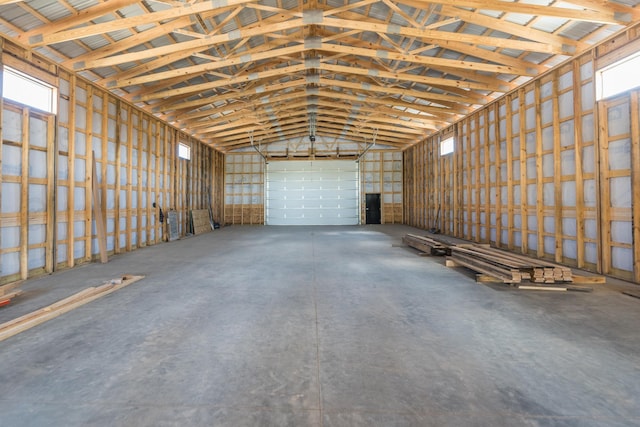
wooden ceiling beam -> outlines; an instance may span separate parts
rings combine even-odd
[[[562,42],[562,38],[557,36],[545,37],[547,39],[553,39],[545,42],[533,41],[524,41],[486,36],[480,36],[471,34],[457,33],[435,30],[425,30],[398,26],[396,25],[385,25],[372,22],[358,21],[334,18],[323,18],[322,25],[338,28],[356,29],[366,31],[379,32],[392,35],[397,35],[417,38],[438,44],[445,42],[462,42],[477,45],[484,45],[521,50],[554,54],[571,54],[575,52],[575,48],[576,42],[571,41],[571,44]]]
[[[604,11],[600,11],[580,9],[574,9],[552,5],[544,6],[536,4],[532,4],[520,1],[516,2],[512,2],[496,0],[394,0],[400,3],[415,7],[424,7],[425,4],[440,4],[458,7],[472,8],[478,10],[486,10],[522,14],[540,17],[550,17],[578,21],[620,25],[624,25],[630,22],[630,16],[626,17],[621,14],[617,14],[612,10]]]
[[[566,55],[573,55],[583,50],[588,46],[584,43],[580,42],[564,37],[538,30],[525,26],[509,22],[489,16],[447,5],[443,5],[440,10],[441,15],[458,18],[468,23],[479,25],[487,28],[506,33],[550,46],[561,47],[552,51],[541,51],[539,52]],[[518,47],[519,41],[512,39],[504,39],[509,42],[497,47],[528,51],[537,51],[534,49],[523,49]]]
[[[75,40],[83,38],[131,28],[139,26],[152,24],[185,16],[189,16],[218,9],[225,9],[257,0],[225,0],[223,5],[217,7],[215,2],[207,1],[199,3],[175,7],[157,12],[145,13],[140,15],[117,19],[101,23],[82,26],[66,30],[62,30],[55,28],[37,31],[29,37],[28,43],[32,47],[37,47],[66,41]],[[75,25],[86,24],[86,20],[82,21],[79,20]]]
[[[290,66],[273,69],[268,70],[235,77],[230,77],[227,79],[221,79],[201,84],[194,84],[178,88],[149,93],[135,97],[133,100],[136,102],[141,101],[146,101],[154,99],[159,99],[182,95],[207,91],[213,89],[235,84],[244,83],[271,77],[295,74],[305,70],[305,64],[299,64]]]
[[[356,83],[320,77],[319,84],[322,87],[329,87],[333,86],[355,90],[366,93],[368,92],[399,95],[400,96],[408,96],[422,100],[423,102],[436,103],[449,101],[454,103],[458,103],[462,104],[466,102],[464,98],[456,96],[450,95],[437,94],[429,92],[401,89],[403,88],[385,87],[381,87],[364,83]],[[466,112],[460,104],[459,112],[464,113]]]
[[[491,64],[479,62],[459,60],[453,60],[420,55],[403,53],[397,53],[384,49],[368,49],[329,43],[322,43],[318,50],[339,53],[382,59],[392,61],[398,61],[427,66],[431,68],[436,67],[444,67],[454,69],[463,69],[473,71],[482,71],[494,73],[505,74],[526,75],[533,76],[537,75],[537,70],[523,66],[519,67]]]
[[[79,25],[90,23],[92,20],[139,2],[141,0],[109,0],[76,12],[70,16],[44,25],[35,29],[17,35],[16,38],[20,43],[27,44],[31,44],[32,39],[38,40],[39,38],[43,38],[45,34],[51,34]],[[8,4],[12,2],[0,2],[0,4]],[[51,43],[42,43],[46,45]]]
[[[244,29],[240,29],[229,33],[219,34],[208,36],[203,39],[197,39],[170,45],[167,45],[138,52],[126,53],[109,57],[86,61],[75,62],[73,66],[75,70],[81,70],[100,67],[110,66],[152,58],[158,58],[175,52],[184,51],[198,51],[220,43],[224,43],[249,37],[260,36],[275,32],[284,31],[304,26],[302,18],[288,21],[275,23],[254,28]]]
[[[351,74],[361,76],[368,76],[376,78],[381,78],[425,84],[431,86],[437,85],[443,87],[445,91],[447,87],[460,88],[470,90],[474,89],[483,90],[490,90],[498,92],[505,92],[509,90],[509,87],[498,84],[492,86],[485,83],[468,82],[468,81],[423,76],[411,74],[386,72],[373,69],[367,69],[321,63],[319,69],[337,73],[343,75],[347,75]]]
[[[630,15],[633,21],[637,21],[640,20],[640,9],[606,0],[563,0],[568,3],[596,11],[603,14],[607,14],[612,11],[620,15]]]

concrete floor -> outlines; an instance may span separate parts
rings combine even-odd
[[[0,311],[2,322],[124,273],[145,274],[146,279],[0,343],[0,425],[5,426],[595,426],[640,425],[640,301],[605,287],[590,293],[543,293],[509,290],[477,284],[463,271],[443,267],[442,260],[419,257],[414,250],[401,246],[401,235],[418,230],[401,226],[323,227],[234,227],[113,257],[107,265],[94,264],[27,282],[24,296]]]

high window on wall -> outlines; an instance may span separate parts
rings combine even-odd
[[[636,87],[640,86],[640,52],[638,52],[603,68],[597,71],[596,78],[596,92],[597,100],[604,99],[621,93]]]
[[[10,67],[3,66],[3,97],[27,106],[36,109],[49,113],[55,114],[56,110],[56,88],[38,79],[21,72]]]
[[[440,155],[442,156],[450,154],[454,152],[454,145],[455,147],[454,140],[455,140],[453,136],[452,136],[445,138],[440,141]]]
[[[191,160],[191,147],[188,145],[184,143],[180,142],[178,146],[178,154],[179,158],[187,160]]]

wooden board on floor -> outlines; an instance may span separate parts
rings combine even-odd
[[[55,303],[7,322],[0,324],[0,341],[8,338],[54,318],[101,297],[109,294],[138,281],[146,276],[125,275],[120,278],[111,280],[100,286],[88,288]]]
[[[200,210],[192,210],[191,213],[193,227],[193,231],[194,235],[198,235],[203,233],[212,231],[211,224],[209,218],[209,211],[206,209],[202,209]]]

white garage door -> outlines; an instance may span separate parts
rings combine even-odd
[[[353,161],[329,160],[318,160],[316,161],[272,161],[267,166],[266,224],[271,225],[357,225],[359,221],[359,184],[358,163]]]

